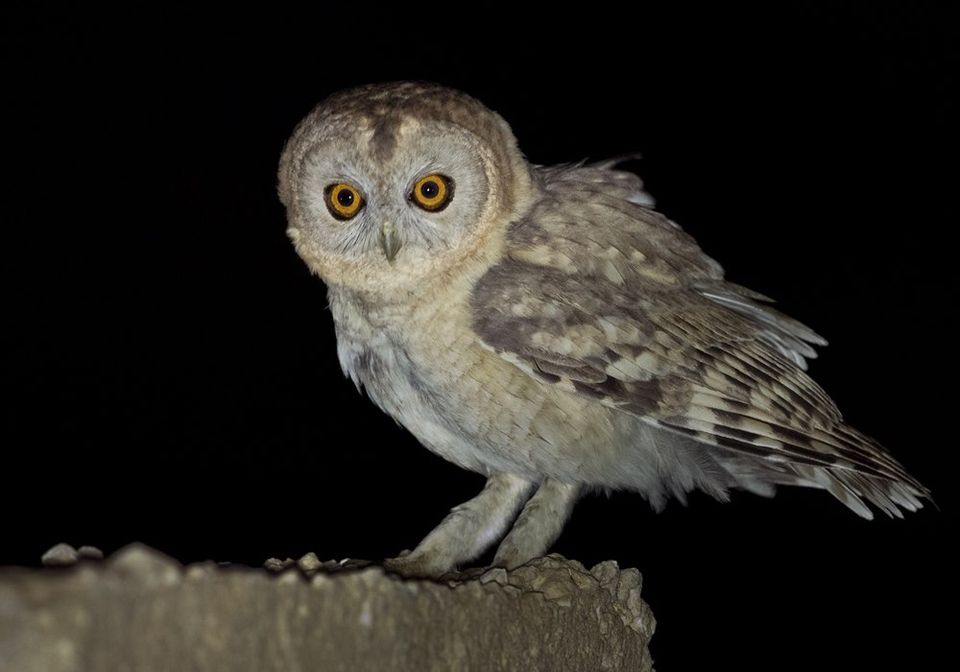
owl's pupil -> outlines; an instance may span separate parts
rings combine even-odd
[[[344,207],[348,207],[352,205],[354,201],[354,197],[353,193],[346,189],[341,189],[337,195],[337,200],[340,205]]]
[[[437,196],[439,192],[439,186],[436,182],[432,181],[428,181],[421,186],[421,193],[424,198],[431,199]]]

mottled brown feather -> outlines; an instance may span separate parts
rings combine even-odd
[[[526,216],[509,226],[504,259],[479,281],[472,295],[475,328],[487,345],[532,376],[640,417],[648,423],[772,463],[829,469],[829,474],[848,473],[838,481],[815,470],[798,476],[826,488],[864,516],[857,494],[863,495],[889,512],[892,503],[873,492],[878,486],[865,476],[907,484],[906,496],[928,494],[877,442],[846,425],[834,402],[803,370],[813,347],[827,343],[806,326],[764,305],[768,298],[723,280],[723,267],[702,252],[695,240],[666,218],[641,204],[639,179],[608,167],[571,166],[539,170],[543,197]]]

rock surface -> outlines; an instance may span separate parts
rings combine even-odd
[[[587,570],[580,564],[553,554],[516,569],[471,570],[446,577],[442,582],[400,579],[364,562],[322,562],[312,553],[297,561],[267,563],[274,571],[208,562],[185,566],[143,545],[130,545],[103,562],[81,554],[74,566],[42,569],[0,568],[0,669],[27,672],[95,672],[123,669],[143,671],[346,670],[651,670],[652,664],[647,648],[656,621],[640,596],[641,578],[636,569],[621,570],[610,560]]]

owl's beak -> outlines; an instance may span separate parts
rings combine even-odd
[[[387,222],[381,226],[380,233],[380,242],[383,250],[388,262],[393,262],[402,245],[398,232],[391,223]]]

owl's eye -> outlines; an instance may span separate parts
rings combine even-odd
[[[327,187],[326,192],[326,200],[329,211],[336,219],[345,220],[353,218],[363,206],[364,202],[360,193],[356,188],[349,184],[345,183],[336,183]]]
[[[448,205],[453,195],[453,183],[451,179],[439,174],[431,174],[421,178],[416,182],[409,198],[423,209],[432,212],[440,211]]]

